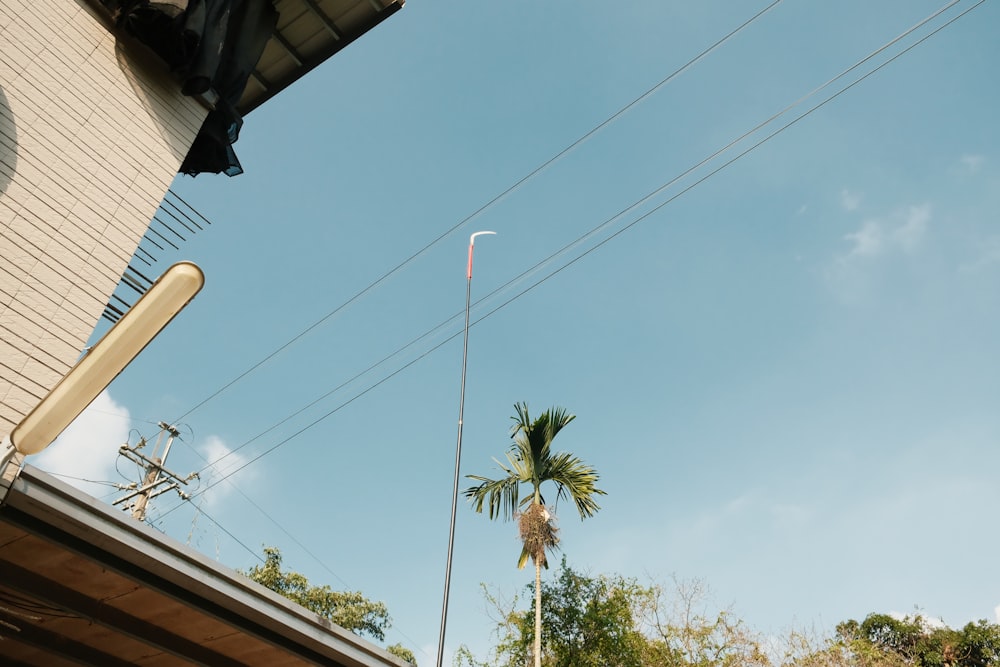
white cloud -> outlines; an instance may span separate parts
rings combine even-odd
[[[912,206],[902,213],[902,224],[894,228],[892,232],[892,239],[904,252],[911,253],[920,245],[925,235],[931,216],[931,208],[927,203],[919,206]]]
[[[852,255],[836,258],[824,269],[824,278],[829,290],[841,301],[847,303],[854,303],[863,300],[869,291],[869,282],[866,272],[860,268]]]
[[[66,482],[95,497],[104,497],[114,491],[107,483],[125,483],[139,479],[125,480],[117,471],[119,447],[127,442],[131,428],[130,414],[127,408],[119,404],[105,391],[70,425],[51,446],[37,455],[28,457],[26,462],[52,474],[63,476]],[[249,460],[239,452],[232,453],[232,449],[218,436],[208,436],[199,449],[207,462],[220,462],[202,476],[201,487],[208,485],[229,474],[233,476],[215,486],[205,494],[204,501],[208,506],[216,505],[233,492],[231,482],[246,481],[254,476],[253,469],[240,470]],[[190,492],[198,486],[194,481],[185,490]],[[135,471],[135,466],[128,463],[128,471]],[[171,450],[172,459],[175,450]]]
[[[744,494],[730,501],[725,505],[724,512],[726,515],[739,514],[749,507],[752,501],[749,495]]]
[[[985,270],[994,265],[1000,263],[1000,236],[986,239],[981,245],[982,249],[978,257],[972,261],[963,264],[959,267],[959,271],[963,273],[974,273]]]
[[[722,504],[703,509],[694,519],[691,528],[699,534],[710,534],[719,530],[725,524],[735,520],[744,515],[755,501],[748,493],[734,498]]]
[[[844,235],[844,240],[852,242],[852,246],[845,257],[875,257],[891,251],[897,250],[908,254],[914,252],[924,240],[931,218],[931,204],[922,204],[895,210],[884,219],[874,218],[865,221],[859,230]]]
[[[840,199],[841,205],[846,211],[854,211],[858,209],[862,201],[862,196],[857,193],[853,193],[846,189],[841,191]]]
[[[882,225],[877,221],[866,221],[858,231],[845,235],[843,239],[854,243],[847,256],[864,256],[862,257],[875,256],[881,254],[884,244],[884,233],[882,229]]]
[[[115,469],[119,447],[127,441],[130,428],[130,416],[127,408],[117,403],[104,390],[49,447],[37,455],[28,457],[25,462],[48,472],[66,476],[64,481],[92,495],[105,495],[109,490],[109,486],[84,482],[80,480],[90,480],[106,482],[121,480]]]
[[[918,610],[908,613],[904,613],[896,611],[889,612],[889,616],[900,621],[919,615],[921,618],[922,624],[925,630],[930,630],[946,628],[947,624],[940,618],[936,618],[929,616]]]
[[[845,235],[844,240],[851,242],[852,246],[846,257],[875,257],[894,250],[898,250],[908,254],[913,252],[920,246],[926,233],[931,217],[931,208],[927,203],[895,211],[885,219],[867,219],[858,231]]]
[[[969,173],[977,173],[986,162],[986,158],[981,155],[965,154],[959,160]]]
[[[775,503],[770,508],[770,513],[775,524],[780,527],[787,528],[799,527],[807,524],[813,513],[807,508],[801,505],[785,503]]]
[[[876,258],[914,254],[922,247],[932,216],[932,209],[928,203],[895,210],[883,218],[866,219],[858,230],[844,235],[843,240],[850,243],[850,248],[845,252],[834,257],[824,271],[827,285],[842,300],[850,302],[864,298],[870,287],[871,279],[869,268]]]
[[[233,451],[220,437],[212,435],[206,438],[203,445],[199,448],[206,461],[213,464],[208,472],[202,473],[201,486],[213,485],[210,490],[205,493],[204,500],[208,505],[216,505],[234,490],[234,485],[238,482],[244,482],[252,478],[255,474],[252,468],[244,468],[248,461],[247,457],[237,451]]]

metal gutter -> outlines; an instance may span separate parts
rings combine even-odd
[[[353,667],[404,666],[408,664],[380,648],[143,524],[92,498],[32,466],[25,466],[13,481],[0,509],[0,520],[57,543],[70,550],[142,585],[197,609],[283,650],[312,662]],[[31,563],[19,563],[19,567],[30,568]]]

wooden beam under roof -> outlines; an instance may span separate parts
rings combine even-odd
[[[257,64],[238,105],[238,110],[245,115],[276,95],[310,71],[372,29],[404,6],[405,0],[275,0],[275,7],[279,14],[278,24],[261,57]]]
[[[30,466],[11,464],[0,472],[0,620],[0,664],[39,667],[79,665],[209,665],[259,667],[303,667],[320,664],[336,667],[403,667],[407,664],[384,650],[95,499]]]

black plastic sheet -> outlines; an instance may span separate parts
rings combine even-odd
[[[125,0],[105,3],[112,11],[119,27],[145,44],[167,63],[181,80],[183,93],[187,95],[205,95],[213,91],[217,99],[179,170],[193,176],[204,172],[223,173],[233,176],[243,172],[232,145],[238,140],[242,120],[237,104],[277,22],[278,15],[270,0]]]

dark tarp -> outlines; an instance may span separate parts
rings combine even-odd
[[[242,119],[236,108],[250,76],[276,26],[278,15],[270,0],[103,0],[112,11],[119,26],[148,46],[163,59],[182,80],[182,92],[187,95],[199,95],[214,91],[218,97],[182,165],[180,171],[193,176],[203,172],[222,173],[233,176],[243,172],[232,146],[237,141]]]

